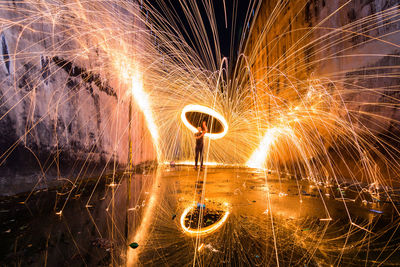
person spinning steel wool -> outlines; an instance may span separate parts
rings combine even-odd
[[[197,169],[197,164],[200,156],[200,168],[202,171],[203,165],[203,156],[204,138],[205,133],[206,135],[207,129],[206,124],[204,121],[203,124],[204,129],[201,128],[203,127],[197,127],[198,131],[199,132],[195,133],[196,144],[195,149],[195,169]]]

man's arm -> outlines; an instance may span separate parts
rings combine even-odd
[[[208,131],[208,129],[206,124],[204,120],[203,123],[203,130],[206,134]]]
[[[203,137],[206,133],[205,131],[202,131],[202,134],[198,136],[197,137],[195,133],[195,139],[199,139]]]

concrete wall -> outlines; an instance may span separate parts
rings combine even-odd
[[[350,128],[333,127],[324,133],[319,132],[319,138],[324,141],[309,142],[309,146],[324,151],[324,146],[332,152],[323,155],[324,159],[330,158],[335,164],[336,171],[348,177],[369,180],[374,177],[377,169],[394,171],[390,175],[385,172],[384,177],[398,177],[396,160],[387,161],[388,154],[397,158],[399,145],[400,95],[399,55],[400,51],[400,5],[398,1],[390,0],[354,0],[350,1],[308,0],[298,1],[263,1],[252,19],[252,23],[246,33],[246,42],[243,49],[248,59],[255,82],[260,101],[260,106],[263,113],[267,113],[271,110],[271,124],[279,123],[280,114],[289,114],[295,106],[301,106],[306,99],[311,87],[322,88],[335,99],[336,105],[329,104],[323,111],[329,110],[333,115],[344,119]],[[331,117],[320,116],[310,124],[301,127],[320,128],[317,122],[328,123]],[[352,129],[365,138],[356,140],[350,134]],[[365,164],[364,152],[379,165],[372,163]],[[358,152],[355,143],[362,141],[363,153]],[[366,131],[375,135],[364,136]],[[322,160],[315,157],[311,162]],[[300,121],[303,116],[299,113]],[[283,118],[290,120],[290,116]]]
[[[399,77],[397,73],[399,66],[400,24],[399,20],[400,14],[398,1],[388,0],[355,0],[351,1],[303,0],[299,1],[279,1],[263,1],[253,20],[252,27],[247,32],[247,42],[245,48],[245,53],[249,58],[250,65],[259,91],[271,90],[278,97],[284,90],[286,98],[297,97],[298,91],[288,96],[292,83],[301,91],[310,80],[317,80],[325,87],[332,86],[332,81],[341,92],[348,109],[360,120],[359,125],[363,124],[378,133],[394,127],[390,119],[399,120],[400,114],[397,109],[389,108],[387,103],[393,104],[399,96]],[[372,114],[390,118],[384,124],[380,123],[378,118]],[[371,89],[369,93],[362,88]]]
[[[0,15],[2,22],[0,29],[0,120],[0,194],[8,194],[29,190],[37,183],[41,186],[55,179],[65,178],[73,181],[76,177],[81,177],[97,175],[105,169],[120,168],[127,166],[129,149],[129,134],[133,144],[132,154],[134,164],[156,159],[154,149],[141,112],[133,102],[132,113],[132,126],[129,133],[129,107],[130,103],[129,88],[112,75],[112,70],[102,71],[107,59],[99,50],[93,49],[81,56],[84,49],[70,32],[69,24],[58,23],[53,25],[48,17],[57,13],[38,13],[39,6],[10,1],[1,4]],[[89,48],[96,42],[86,37],[79,37],[80,42],[84,41]],[[31,14],[43,14],[33,21]],[[23,17],[28,21],[18,23]],[[61,4],[55,8],[64,8]]]

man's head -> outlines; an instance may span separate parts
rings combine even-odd
[[[197,127],[198,131],[201,132],[202,130],[202,128],[201,127]]]

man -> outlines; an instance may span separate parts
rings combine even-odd
[[[200,169],[204,168],[203,167],[203,152],[204,142],[204,138],[203,138],[206,132],[206,130],[202,130],[202,128],[201,127],[197,127],[198,131],[199,132],[195,133],[196,144],[195,149],[195,169],[197,169],[197,165],[199,157],[200,157],[200,165],[201,165]]]

